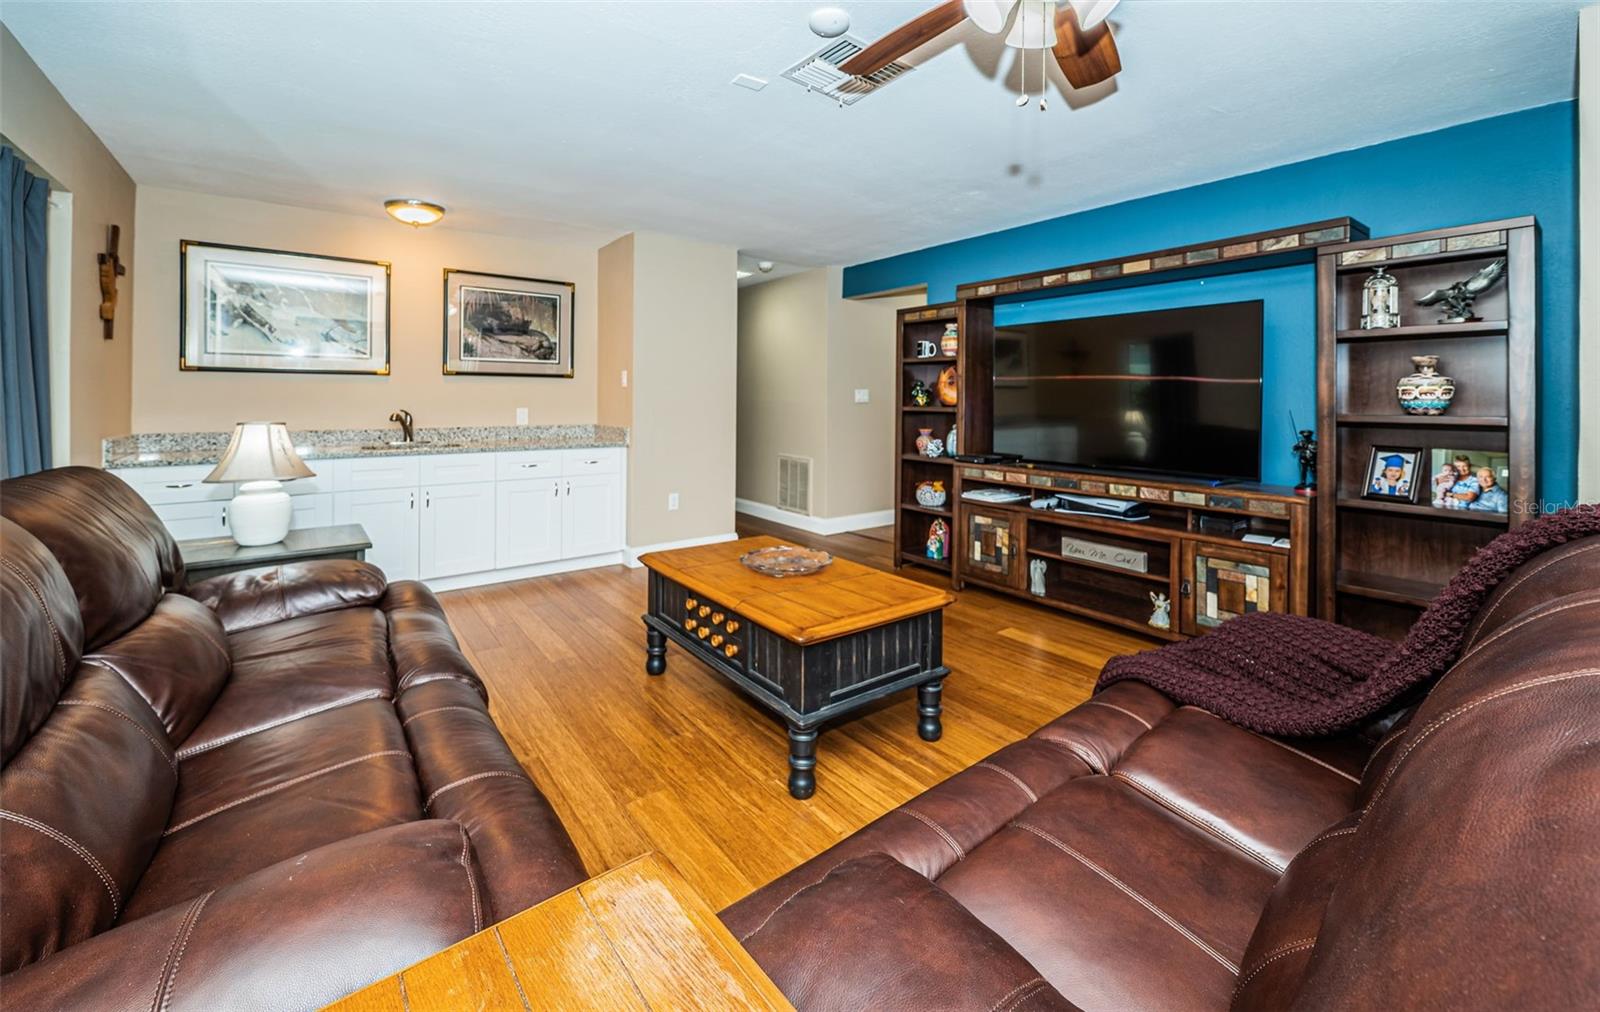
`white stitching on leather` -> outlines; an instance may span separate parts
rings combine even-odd
[[[1309,842],[1296,854],[1296,859],[1312,848],[1319,844],[1343,835],[1354,834],[1359,826],[1350,826],[1334,830],[1327,831],[1314,838]]]
[[[1389,734],[1378,744],[1370,755],[1362,771],[1363,780],[1380,753],[1389,746],[1407,737],[1409,723],[1395,733]]]
[[[1259,737],[1350,781],[1359,784],[1359,778],[1339,769],[1327,762],[1276,739],[1265,735],[1256,735]]]
[[[1093,773],[1103,775],[1107,773],[1108,766],[1102,758],[1090,752],[1086,748],[1070,740],[1036,733],[1030,738],[1047,742],[1064,749],[1084,762]]]
[[[1153,730],[1153,725],[1144,718],[1129,710],[1115,704],[1095,699],[1088,699],[1082,705],[1094,705],[1109,708],[1126,715],[1136,720],[1148,730]]]
[[[456,780],[441,787],[428,796],[423,805],[423,811],[426,815],[435,800],[444,793],[466,784],[490,777],[512,777],[525,780],[532,783],[524,772],[516,771],[500,770],[502,771],[486,771]]]
[[[413,714],[402,722],[402,727],[406,727],[414,721],[422,717],[439,712],[457,710],[467,710],[476,713],[484,713],[482,709],[464,705],[450,705],[436,707]]]
[[[396,749],[374,752],[325,767],[290,779],[218,806],[170,827],[163,833],[163,837],[169,836],[213,816],[327,774],[376,758],[395,756],[403,756],[409,760],[413,757],[408,751]]]
[[[1215,823],[1183,807],[1153,786],[1119,769],[1113,772],[1111,776],[1122,780],[1161,806],[1200,828],[1209,831],[1227,843],[1265,865],[1280,876],[1286,869],[1286,865],[1278,863]]]
[[[346,706],[375,699],[390,699],[390,695],[381,690],[368,690],[360,694],[334,701],[272,722],[236,732],[208,743],[178,749],[176,755],[181,760],[209,751],[245,737],[277,728],[293,722]]]
[[[1451,666],[1451,671],[1462,669],[1463,664],[1477,653],[1504,636],[1526,625],[1552,615],[1574,608],[1582,607],[1600,602],[1600,596],[1588,594],[1576,600],[1562,599],[1560,604],[1549,607],[1537,606],[1535,610],[1510,624],[1497,630],[1458,658]]]
[[[1004,1012],[1015,1004],[1038,990],[1040,986],[1046,983],[1043,978],[1037,976],[1012,989],[990,1008],[990,1012]]]
[[[458,823],[461,834],[463,844],[460,858],[460,862],[466,875],[469,886],[473,916],[473,932],[476,933],[482,929],[482,919],[477,885],[471,870],[469,856],[469,841],[464,826]]]
[[[178,764],[175,756],[169,753],[153,735],[128,714],[116,708],[94,701],[78,699],[64,700],[57,701],[57,706],[86,706],[112,714],[127,721],[156,748],[161,757],[176,774],[178,770]]]
[[[1014,821],[1010,825],[1036,835],[1061,850],[1141,905],[1236,975],[1240,972],[1238,966],[1148,899],[1111,873],[1043,829],[1021,821]]]
[[[1025,795],[1031,804],[1037,802],[1038,798],[1035,792],[1023,781],[1017,775],[993,762],[985,760],[975,764],[975,766],[992,770],[1001,774],[1018,787]]]
[[[835,871],[856,858],[850,857],[842,860],[831,867],[814,881],[798,888],[770,911],[766,917],[752,930],[740,937],[739,941],[743,944],[765,927],[776,914],[802,893],[815,886],[819,885]]]
[[[952,848],[958,860],[965,860],[965,852],[953,836],[934,820],[918,811],[903,806],[895,810],[901,813],[912,817],[934,831],[938,835]]]
[[[1245,986],[1269,964],[1288,955],[1314,947],[1317,938],[1312,937],[1285,944],[1272,951],[1246,975],[1239,980],[1233,992],[1235,997],[1240,994]]]
[[[71,850],[87,864],[106,888],[111,898],[113,921],[119,916],[121,911],[121,901],[120,892],[110,874],[101,862],[83,845],[68,835],[43,822],[7,809],[0,809],[0,819],[9,819],[47,836]]]
[[[204,893],[189,909],[180,928],[181,943],[171,964],[170,974],[164,973],[162,985],[158,995],[160,999],[157,1008],[163,1012],[170,1009],[181,962],[200,916],[202,909],[215,892]]]
[[[1588,551],[1600,550],[1600,542],[1583,546],[1564,556],[1544,560],[1507,585],[1505,589],[1474,624],[1480,630],[1483,626],[1511,593],[1524,582],[1549,567]]]
[[[1408,744],[1386,771],[1384,778],[1363,811],[1362,820],[1373,810],[1404,759],[1435,730],[1457,717],[1471,710],[1510,694],[1551,683],[1600,674],[1600,668],[1576,669],[1556,674],[1537,677],[1505,687],[1481,698],[1460,705],[1432,721],[1416,735],[1412,736]]]
[[[42,591],[35,581],[9,558],[0,557],[0,563],[22,580],[39,602],[46,621],[52,633],[52,642],[56,655],[59,674],[64,677],[67,672],[66,656],[64,646],[65,641]]]

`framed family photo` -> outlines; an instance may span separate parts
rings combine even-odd
[[[180,370],[252,371],[389,375],[390,369],[390,264],[383,262],[183,240],[180,244]]]
[[[1422,482],[1418,472],[1423,450],[1416,447],[1395,447],[1375,445],[1371,448],[1362,499],[1416,504]]]
[[[1510,455],[1503,451],[1433,448],[1430,453],[1431,506],[1441,509],[1507,514],[1510,505],[1507,487],[1510,471]]]
[[[573,377],[573,317],[574,287],[573,283],[446,269],[444,273],[445,312],[443,373],[507,376]]]

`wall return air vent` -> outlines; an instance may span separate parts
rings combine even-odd
[[[810,482],[812,462],[810,458],[787,455],[779,455],[778,507],[782,509],[803,514],[810,514]]]
[[[842,106],[851,105],[912,69],[910,65],[896,61],[869,75],[857,77],[844,73],[839,67],[866,47],[863,43],[849,36],[841,36],[784,72],[781,77],[802,85],[808,90]]]

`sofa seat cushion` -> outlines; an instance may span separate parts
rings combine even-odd
[[[1116,1006],[1173,1009],[1225,1007],[1255,921],[1277,877],[1258,861],[1194,826],[1115,777],[1085,777],[1070,782],[1033,805],[939,880],[946,891],[1026,958],[1069,1000],[1086,1010]]]
[[[1258,735],[1189,705],[1176,710],[1149,733],[1141,737],[1109,774],[1206,832],[1212,833],[1281,875],[1294,855],[1313,837],[1355,808],[1359,776],[1293,745]]]
[[[184,758],[228,744],[241,737],[360,700],[392,698],[395,681],[389,658],[388,626],[382,611],[361,607],[306,616],[229,635],[233,672],[217,701],[192,734],[180,744],[179,755]]]
[[[759,963],[775,968],[774,981],[797,1007],[812,1012],[852,1012],[859,1009],[986,1009],[996,1012],[1073,1009],[1030,963],[935,884],[885,854],[869,854],[843,863],[784,901],[742,942]]]
[[[251,1008],[314,1009],[416,962],[482,928],[481,883],[461,826],[445,820],[426,820],[379,831],[297,855],[159,913],[122,925],[5,977],[6,1006],[36,1009],[214,1010]]]
[[[390,702],[370,699],[288,722],[182,759],[174,812],[155,856],[128,905],[125,919],[145,916],[303,852],[359,834],[422,818],[420,787],[409,746]]]

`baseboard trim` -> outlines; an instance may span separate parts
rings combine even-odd
[[[738,536],[734,531],[726,533],[636,547],[630,546],[624,549],[624,563],[632,568],[640,568],[639,556],[652,552],[702,546],[736,540]]]
[[[797,528],[814,534],[826,536],[890,525],[894,522],[894,511],[889,509],[836,517],[818,517],[795,513],[766,504],[738,497],[736,501],[736,510],[764,520]]]
[[[586,569],[623,564],[628,562],[625,551],[619,550],[600,554],[469,574],[428,579],[421,581],[435,592],[455,590],[552,575]]]

